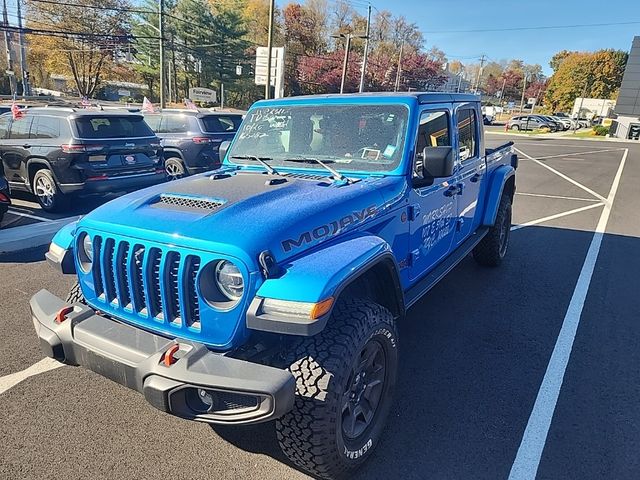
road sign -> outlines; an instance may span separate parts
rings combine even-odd
[[[118,95],[121,97],[129,97],[131,96],[131,92],[129,90],[123,89],[119,89],[118,91]]]
[[[199,87],[189,88],[189,98],[194,101],[198,101],[210,103],[214,103],[217,102],[217,92],[211,89]]]

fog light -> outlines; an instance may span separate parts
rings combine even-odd
[[[203,404],[204,404],[209,407],[208,408],[207,410],[211,409],[212,406],[213,408],[214,400],[213,395],[206,390],[202,389],[198,389],[198,395]]]
[[[185,400],[189,409],[196,414],[204,414],[215,410],[218,402],[216,393],[210,390],[199,388],[188,388],[185,392]]]

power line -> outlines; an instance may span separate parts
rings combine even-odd
[[[538,30],[573,28],[581,28],[592,27],[609,26],[632,25],[640,24],[640,21],[633,21],[629,22],[598,23],[592,24],[580,24],[566,25],[546,26],[524,27],[501,28],[493,29],[479,29],[457,30],[430,30],[429,33],[430,34],[467,33],[500,32],[511,31]]]
[[[82,8],[82,9],[86,8],[100,10],[106,10],[122,12],[137,13],[145,13],[156,14],[159,13],[151,10],[138,9],[126,7],[113,7],[94,5],[88,5],[76,3],[68,2],[64,2],[56,0],[29,0],[32,2],[40,3],[49,4],[57,6],[66,6]]]

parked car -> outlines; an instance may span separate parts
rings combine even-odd
[[[554,118],[553,116],[547,115],[535,115],[538,117],[542,119],[547,122],[555,124],[556,128],[554,129],[557,131],[563,131],[565,130],[564,123],[558,119]]]
[[[572,120],[569,118],[560,117],[552,115],[553,116],[549,116],[557,122],[561,123],[563,128],[562,129],[566,131],[572,128],[573,124]]]
[[[0,165],[0,227],[5,214],[11,204],[10,195],[10,190],[9,185],[7,181],[1,164]]]
[[[494,149],[485,148],[479,95],[411,92],[399,94],[331,95],[285,98],[255,103],[227,152],[222,169],[139,191],[109,202],[57,233],[46,256],[51,263],[78,280],[65,301],[42,289],[29,302],[37,336],[47,355],[70,364],[81,365],[141,393],[157,409],[188,419],[230,426],[273,421],[279,442],[288,459],[317,479],[351,478],[383,437],[398,375],[400,349],[396,322],[453,268],[471,254],[479,265],[495,267],[505,260],[508,250],[518,161],[512,141]],[[96,389],[95,395],[77,397],[87,410],[111,397]],[[470,292],[449,288],[450,302]]]
[[[543,130],[545,129],[554,132],[557,130],[557,126],[555,122],[548,121],[536,115],[520,115],[511,118],[507,124],[507,130]]]
[[[166,109],[159,113],[145,114],[145,119],[150,126],[162,140],[165,158],[165,167],[167,175],[170,179],[176,179],[184,176],[218,168],[220,166],[219,147],[221,143],[227,140],[232,140],[242,121],[242,115],[238,114],[218,112],[199,112],[191,110],[174,110]]]
[[[0,115],[0,154],[7,179],[12,189],[33,192],[42,208],[47,211],[59,211],[67,208],[71,195],[129,191],[166,181],[160,141],[144,121],[143,116],[128,113],[81,110],[70,108],[49,107],[28,109],[21,118],[13,119],[11,114]]]

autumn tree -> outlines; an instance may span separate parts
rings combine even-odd
[[[556,62],[557,69],[552,76],[546,89],[545,100],[546,105],[553,111],[569,111],[573,106],[575,99],[582,96],[583,92],[586,97],[594,98],[615,99],[621,84],[628,55],[626,52],[614,50],[601,50],[596,52],[572,52],[564,55],[560,62]]]
[[[27,26],[35,31],[48,30],[61,33],[51,34],[44,42],[41,35],[29,35],[28,40],[31,46],[30,59],[41,77],[45,76],[45,72],[55,72],[71,76],[80,96],[93,97],[105,73],[114,68],[114,60],[127,44],[127,32],[130,32],[130,16],[122,13],[131,8],[128,0],[83,0],[76,3],[67,2],[58,4],[27,1],[28,18]]]

